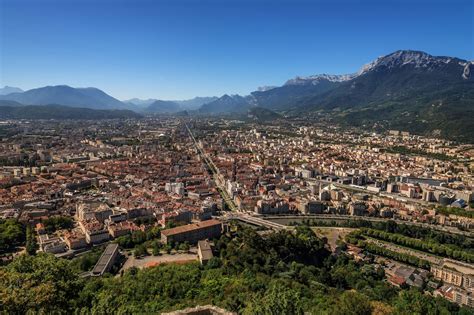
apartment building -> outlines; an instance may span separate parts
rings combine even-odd
[[[458,287],[462,287],[467,289],[474,288],[474,267],[468,265],[462,264],[450,260],[446,260],[440,265],[432,265],[431,270],[435,278],[441,280],[445,283],[454,285]]]

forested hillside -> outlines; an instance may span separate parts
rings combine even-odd
[[[121,277],[110,277],[86,279],[79,278],[71,262],[43,254],[36,256],[23,255],[7,266],[0,268],[0,313],[16,314],[35,313],[125,314],[138,313],[157,313],[199,305],[212,304],[243,314],[302,314],[306,312],[313,314],[468,314],[469,311],[442,299],[433,298],[413,289],[400,291],[383,281],[384,275],[383,269],[367,264],[358,263],[343,255],[333,257],[325,248],[325,240],[317,238],[309,227],[299,227],[294,234],[284,231],[262,237],[253,230],[245,228],[224,236],[216,242],[215,256],[205,268],[197,263],[182,265],[164,265],[142,270],[131,269]]]

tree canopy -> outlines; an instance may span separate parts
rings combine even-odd
[[[26,230],[24,226],[19,222],[15,219],[7,219],[5,220],[0,220],[0,253],[11,250],[16,246],[23,245],[26,239]]]
[[[385,282],[383,269],[370,264],[357,262],[342,254],[338,256],[330,255],[324,240],[319,238],[307,227],[298,228],[295,232],[283,231],[262,236],[252,229],[239,227],[236,231],[221,237],[214,245],[215,256],[205,267],[196,262],[182,265],[166,264],[139,270],[132,267],[120,277],[78,278],[74,262],[56,258],[52,255],[41,253],[36,256],[22,255],[7,266],[0,268],[0,313],[23,314],[27,313],[106,314],[158,313],[202,305],[212,304],[242,314],[302,314],[306,312],[314,314],[467,314],[464,310],[445,300],[435,299],[415,290],[405,291],[391,286]]]

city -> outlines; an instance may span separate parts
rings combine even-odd
[[[394,130],[379,134],[297,120],[287,120],[258,123],[227,118],[182,118],[173,116],[121,121],[53,122],[7,121],[3,131],[10,136],[2,140],[1,170],[0,211],[3,225],[20,224],[31,227],[24,240],[15,244],[2,239],[2,260],[7,263],[24,252],[44,252],[79,264],[80,276],[84,278],[100,276],[107,272],[121,274],[131,268],[147,268],[162,264],[200,262],[205,264],[213,259],[213,240],[241,225],[264,235],[272,231],[293,230],[298,226],[308,226],[327,242],[325,247],[335,255],[347,255],[353,259],[384,268],[386,282],[398,287],[416,287],[464,306],[473,307],[474,268],[473,261],[474,198],[472,166],[474,146],[440,139],[428,138]]]
[[[204,315],[474,315],[474,2],[470,0],[224,0],[0,0],[0,315],[63,314],[85,315],[132,314]]]

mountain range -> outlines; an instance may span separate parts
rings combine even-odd
[[[145,99],[133,98],[131,99],[126,100],[122,101],[126,104],[129,104],[130,106],[143,107],[143,108],[148,106],[155,101],[157,100],[155,99]]]
[[[116,119],[139,118],[142,116],[135,112],[128,110],[103,110],[87,108],[74,107],[59,105],[24,105],[10,101],[6,101],[0,100],[0,119],[26,119],[30,120],[43,119],[71,119],[75,120],[80,119],[88,120],[109,119]]]
[[[378,129],[398,129],[431,135],[441,135],[445,137],[474,143],[474,62],[453,57],[433,56],[421,51],[400,50],[377,59],[361,68],[357,73],[341,75],[322,74],[291,79],[281,86],[253,92],[249,96],[226,95],[211,103],[203,105],[200,110],[201,113],[239,112],[244,113],[250,108],[256,106],[278,111],[287,115],[291,115],[317,118],[322,116],[337,123]]]
[[[126,108],[125,104],[102,91],[96,88],[74,88],[64,85],[60,85],[58,86],[49,86],[28,90],[24,92],[20,92],[12,93],[0,96],[0,100],[5,100],[14,101],[26,105],[41,105],[58,104],[73,107],[78,107],[96,109],[122,109]]]
[[[393,101],[400,98],[407,97],[415,91],[423,93],[455,88],[470,88],[474,80],[474,75],[471,75],[474,62],[451,57],[436,57],[420,51],[401,50],[380,58],[362,67],[357,73],[340,75],[321,74],[304,77],[294,77],[281,86],[260,89],[244,97],[247,106],[259,106],[278,110],[311,109],[363,106],[375,102]],[[224,95],[222,99],[223,107],[228,107],[228,95]],[[221,112],[217,103],[213,102],[212,107]],[[237,96],[232,96],[242,102],[242,96]]]
[[[198,98],[181,101],[170,101],[151,99],[146,100],[134,99],[122,102],[96,88],[74,88],[67,86],[51,86],[25,91],[9,87],[0,90],[0,100],[9,102],[9,106],[58,104],[75,107],[83,107],[97,109],[129,109],[143,113],[174,113],[185,110],[191,113],[202,115],[237,113],[244,114],[256,107],[271,110],[287,116],[324,117],[337,123],[378,129],[400,129],[424,134],[439,135],[459,140],[473,142],[474,136],[474,62],[453,57],[433,56],[421,51],[400,50],[374,60],[363,66],[356,73],[339,75],[322,74],[290,79],[281,86],[264,86],[246,96],[226,94],[220,97]]]
[[[184,110],[193,110],[208,102],[214,101],[217,97],[197,97],[187,100],[169,101],[165,101],[153,99],[142,100],[137,98],[121,102],[121,101],[96,88],[75,88],[65,85],[60,85],[56,86],[49,86],[23,91],[21,89],[7,86],[0,89],[0,100],[19,103],[19,105],[46,105],[57,104],[72,107],[76,107],[94,109],[127,109],[145,113],[172,113]]]
[[[198,112],[201,114],[229,113],[230,112],[243,112],[247,110],[251,105],[251,99],[248,97],[243,97],[239,95],[230,95],[226,94],[221,97],[209,103],[203,105],[199,108]]]
[[[6,86],[2,88],[0,88],[0,95],[4,95],[14,93],[22,93],[23,91],[22,89],[15,87]]]
[[[136,98],[124,101],[125,104],[131,105],[130,109],[134,106],[140,110],[146,113],[172,113],[185,110],[196,110],[204,104],[209,103],[216,100],[218,97],[196,97],[191,99],[185,100],[168,100],[148,99],[144,100]]]

